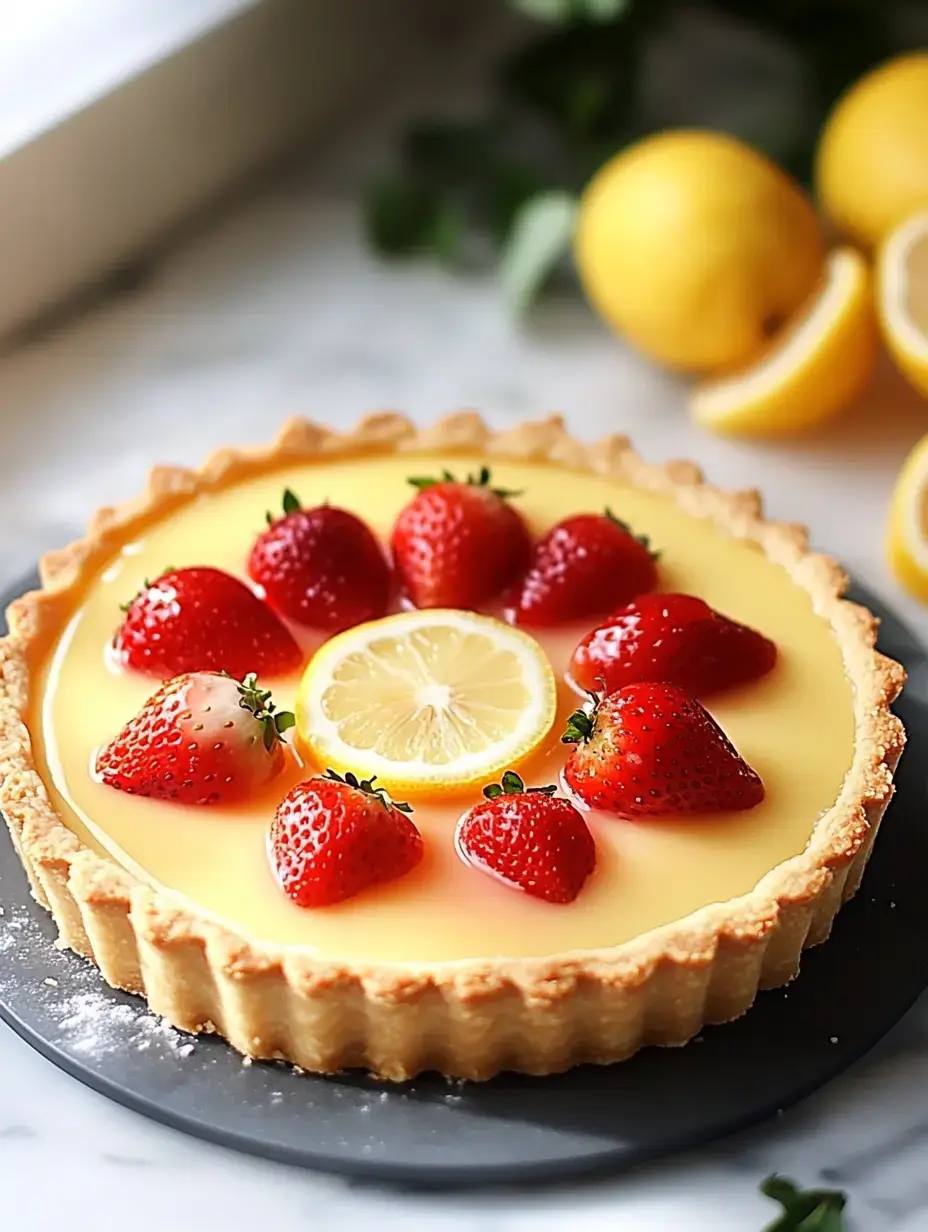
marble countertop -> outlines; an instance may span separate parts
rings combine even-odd
[[[152,461],[196,462],[217,443],[265,440],[286,416],[300,411],[329,424],[347,424],[370,408],[402,408],[423,423],[456,406],[478,406],[497,425],[559,409],[578,435],[627,430],[649,458],[692,457],[723,485],[761,487],[772,514],[810,524],[816,543],[834,553],[928,638],[928,613],[900,596],[882,562],[881,538],[890,485],[907,449],[928,427],[928,410],[888,373],[844,423],[794,446],[755,446],[712,439],[686,423],[681,385],[634,357],[600,327],[577,300],[550,301],[526,328],[509,321],[491,279],[455,277],[426,265],[387,267],[363,253],[349,168],[336,166],[329,175],[299,172],[224,218],[155,267],[143,284],[0,359],[3,446],[0,452],[0,580],[29,569],[38,554],[77,535],[95,506],[135,493]],[[924,999],[862,1064],[774,1122],[708,1149],[606,1181],[552,1188],[440,1197],[376,1189],[260,1162],[188,1139],[113,1105],[55,1070],[4,1027],[0,1031],[0,1203],[5,1222],[23,1232],[59,1225],[90,1231],[115,1226],[119,1210],[137,1231],[265,1225],[281,1232],[328,1226],[508,1232],[561,1228],[568,1218],[577,1230],[754,1232],[776,1213],[755,1187],[772,1170],[851,1190],[852,1228],[875,1232],[928,1230],[928,1000]]]

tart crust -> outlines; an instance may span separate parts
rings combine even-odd
[[[141,499],[97,512],[84,540],[42,558],[42,589],[16,600],[7,611],[11,634],[0,642],[0,805],[37,901],[50,911],[59,930],[59,944],[95,962],[110,985],[144,995],[154,1011],[182,1030],[217,1032],[248,1057],[285,1059],[316,1073],[361,1066],[386,1079],[403,1080],[425,1070],[481,1081],[507,1069],[546,1075],[584,1062],[611,1063],[629,1056],[645,1045],[682,1045],[707,1024],[732,1020],[749,1009],[759,990],[783,984],[796,976],[803,948],[824,942],[841,905],[856,892],[893,787],[891,778],[904,744],[904,729],[888,708],[903,686],[904,670],[874,650],[877,620],[866,610],[842,599],[847,579],[835,561],[809,551],[804,528],[765,521],[756,491],[725,492],[708,484],[691,462],[647,465],[619,435],[586,445],[568,435],[558,416],[493,433],[476,413],[461,411],[422,431],[396,413],[371,414],[345,435],[293,419],[267,449],[215,452],[199,471],[155,467]],[[805,851],[777,866],[746,896],[706,907],[616,947],[513,960],[493,959],[417,964],[343,962],[321,958],[308,947],[275,947],[211,916],[175,891],[143,883],[111,860],[85,847],[56,812],[34,762],[25,718],[35,666],[71,612],[86,581],[131,535],[200,494],[298,460],[367,455],[398,451],[454,451],[539,460],[620,479],[668,495],[689,515],[710,520],[731,536],[753,541],[810,594],[815,611],[832,625],[854,692],[856,738],[853,761],[835,804],[818,820]]]

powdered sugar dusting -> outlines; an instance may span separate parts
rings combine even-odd
[[[78,959],[70,952],[58,954],[49,946],[48,972],[36,980],[35,996],[42,999],[43,1007],[60,1032],[61,1043],[72,1053],[90,1059],[128,1050],[143,1052],[156,1049],[159,1054],[183,1060],[196,1051],[195,1041],[188,1035],[175,1029],[152,1012],[141,1000],[123,1001],[105,983],[95,965]],[[29,933],[37,929],[29,915],[12,914],[8,909],[0,917],[0,957],[10,954],[25,942]],[[9,979],[23,980],[11,963],[0,971],[0,987]]]
[[[55,1015],[65,1043],[73,1053],[88,1056],[101,1056],[128,1048],[141,1052],[160,1044],[161,1050],[181,1058],[190,1055],[196,1047],[188,1038],[142,1006],[117,1002],[105,991],[77,991],[63,998],[55,1008]]]

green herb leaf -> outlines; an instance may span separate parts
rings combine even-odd
[[[551,22],[566,22],[574,20],[587,20],[597,22],[606,22],[614,20],[625,13],[629,5],[629,0],[512,0],[513,6],[527,16],[539,20]]]
[[[446,204],[438,207],[432,221],[432,225],[426,239],[427,246],[442,263],[453,267],[461,262],[465,241],[465,225],[459,211]]]
[[[553,22],[564,22],[570,20],[573,10],[573,0],[511,0],[514,8],[527,16],[537,20]]]
[[[505,295],[513,311],[521,315],[530,307],[555,269],[569,252],[575,224],[577,205],[574,195],[562,190],[554,190],[531,197],[519,208],[503,248],[500,270]]]
[[[817,1189],[803,1190],[787,1178],[772,1174],[760,1185],[761,1193],[783,1206],[783,1214],[766,1228],[764,1232],[844,1232],[843,1212],[847,1201],[846,1194],[838,1190]]]
[[[630,0],[579,0],[578,7],[589,19],[599,21],[611,21],[625,15],[630,6]]]
[[[439,209],[439,202],[433,191],[411,180],[394,175],[384,175],[369,188],[365,204],[365,224],[368,241],[376,251],[389,256],[400,256],[427,249],[432,241]]]

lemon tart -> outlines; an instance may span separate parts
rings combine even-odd
[[[460,413],[421,431],[396,414],[372,415],[346,435],[294,420],[267,449],[217,452],[197,471],[158,467],[139,501],[97,513],[85,539],[42,560],[42,588],[11,605],[10,636],[0,643],[0,802],[36,898],[53,915],[63,944],[96,963],[110,984],[144,995],[154,1010],[183,1030],[218,1032],[249,1057],[285,1059],[318,1073],[359,1066],[392,1080],[429,1070],[481,1080],[507,1068],[544,1075],[583,1062],[612,1063],[648,1044],[683,1044],[706,1025],[745,1013],[760,990],[793,978],[804,947],[826,940],[838,908],[858,887],[885,808],[905,736],[889,707],[902,685],[902,668],[875,652],[875,619],[842,598],[846,579],[834,561],[808,551],[804,530],[763,520],[758,494],[713,489],[690,462],[648,466],[618,436],[587,445],[570,437],[556,418],[494,434],[475,413]],[[569,748],[559,737],[579,700],[567,669],[581,628],[515,628],[494,611],[411,610],[407,603],[329,636],[297,630],[302,666],[272,681],[278,707],[296,710],[296,730],[279,775],[246,800],[204,808],[113,790],[94,769],[96,756],[152,693],[153,679],[127,668],[112,651],[120,603],[169,560],[247,577],[248,550],[282,491],[352,510],[384,544],[407,497],[406,479],[426,467],[440,471],[492,467],[533,536],[579,512],[607,507],[660,550],[659,588],[692,593],[776,643],[778,664],[761,679],[708,700],[706,707],[765,786],[748,811],[628,821],[585,810],[596,863],[574,900],[555,904],[514,890],[461,857],[454,836],[489,776],[515,765],[526,782],[562,785]],[[267,857],[269,824],[282,797],[330,765],[341,789],[355,753],[373,758],[381,781],[412,793],[423,855],[403,876],[321,910],[302,907],[284,894]],[[427,738],[409,738],[408,699],[434,717]]]

